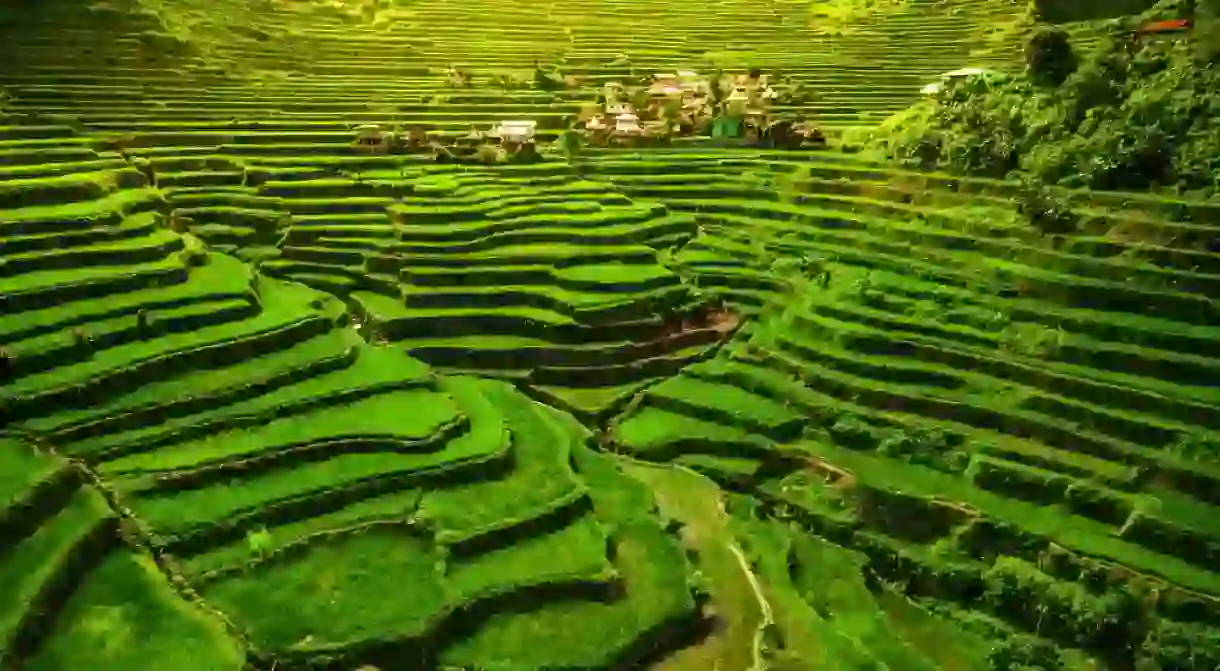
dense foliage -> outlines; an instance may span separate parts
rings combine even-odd
[[[1150,0],[1074,0],[1068,3],[1061,0],[1035,0],[1034,5],[1040,19],[1054,23],[1103,19],[1127,15],[1137,14],[1148,9],[1156,3]]]
[[[1023,75],[983,74],[952,82],[927,100],[889,119],[872,140],[892,157],[923,167],[935,167],[1000,178],[1019,171],[1043,182],[1067,186],[1125,190],[1166,187],[1195,196],[1216,197],[1220,183],[1220,75],[1214,7],[1171,0],[1140,16],[1107,22],[1107,38],[1090,54],[1073,54],[1062,33],[1042,28],[1030,36],[1026,71]],[[1192,32],[1137,36],[1138,27],[1152,20],[1194,17]]]
[[[1035,30],[1028,41],[1026,48],[1027,71],[1031,80],[1039,85],[1053,87],[1061,85],[1078,67],[1077,57],[1073,51],[1066,32],[1060,29],[1042,26]]]

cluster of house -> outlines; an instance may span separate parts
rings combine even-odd
[[[606,82],[595,106],[582,112],[583,128],[593,141],[648,137],[668,137],[674,135],[690,135],[709,130],[718,120],[739,126],[752,124],[760,127],[767,124],[769,103],[778,96],[767,81],[767,77],[757,71],[735,77],[726,76],[715,81],[691,71],[653,74],[651,84],[643,88],[629,89],[619,81]]]
[[[476,151],[481,145],[497,145],[512,153],[532,149],[537,123],[533,120],[509,120],[501,122],[489,130],[472,129],[468,135],[459,138],[451,145],[444,145],[444,149],[459,155]],[[418,128],[402,133],[384,130],[379,126],[370,124],[358,127],[352,145],[356,149],[370,153],[390,153],[404,151],[436,149],[441,143],[429,137],[425,130]]]
[[[493,163],[511,160],[528,162],[539,158],[534,142],[537,122],[532,120],[511,120],[500,122],[487,131],[474,128],[465,136],[458,138],[454,144],[439,148],[434,146],[434,153],[440,154],[449,159],[471,159],[483,163]]]
[[[647,85],[628,87],[617,81],[605,82],[596,102],[581,111],[577,130],[595,144],[631,143],[635,139],[701,135],[741,138],[768,146],[795,148],[811,144],[824,147],[825,139],[817,128],[802,121],[773,120],[770,107],[780,95],[770,84],[766,75],[755,69],[743,74],[709,77],[690,71],[654,74]],[[505,120],[488,130],[475,129],[450,144],[432,140],[421,128],[397,134],[375,125],[357,127],[353,146],[362,151],[380,153],[430,149],[449,158],[491,152],[521,158],[533,154],[537,122],[532,120]]]

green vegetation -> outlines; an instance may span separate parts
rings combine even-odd
[[[53,0],[0,10],[7,51],[0,73],[0,671],[529,669],[1071,671],[1220,668],[1220,317],[1218,313],[1216,8],[1212,0],[1168,0],[1152,9],[1083,3],[1070,24],[1047,24],[1055,8],[1003,0],[772,2],[668,0],[656,9],[573,0],[525,9],[497,0],[242,0]],[[637,110],[677,111],[646,91],[656,72],[688,89],[737,78],[767,113],[821,133],[817,147],[687,128],[664,141],[627,147],[584,142],[575,129],[592,101],[609,116],[621,89]],[[964,66],[984,72],[939,79]]]
[[[272,558],[241,576],[213,583],[202,595],[250,630],[254,643],[274,649],[324,647],[357,642],[379,635],[409,634],[419,630],[444,607],[445,595],[439,580],[437,559],[426,544],[396,530],[373,528],[367,531],[331,538],[323,537],[299,560]]]
[[[1139,33],[1142,25],[1194,16],[1193,3],[1165,0],[1138,17],[1116,19],[1104,25],[1104,38],[1094,47],[1074,50],[1065,31],[1042,26],[1028,37],[1025,76],[973,76],[951,83],[931,98],[884,122],[873,140],[889,154],[913,166],[946,168],[980,176],[1005,177],[1019,171],[1048,184],[1122,191],[1161,189],[1196,198],[1213,198],[1220,180],[1220,134],[1220,106],[1220,68],[1205,12],[1191,32]]]
[[[150,558],[130,552],[116,552],[108,557],[77,589],[61,615],[65,624],[51,637],[37,656],[30,660],[28,668],[48,671],[68,668],[88,670],[154,668],[160,665],[191,671],[236,671],[242,668],[245,655],[244,646],[232,638],[215,614],[183,599],[169,587]]]

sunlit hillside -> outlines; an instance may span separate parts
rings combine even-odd
[[[1049,235],[1032,226],[1016,183],[907,169],[850,150],[842,138],[911,106],[943,72],[970,66],[1018,74],[1032,8],[1005,0],[558,1],[527,5],[499,0],[360,2],[288,0],[45,0],[0,5],[0,465],[0,671],[170,671],[656,669],[667,671],[943,670],[1210,671],[1220,667],[1220,323],[1216,201],[1058,188],[1055,196],[1084,222],[1071,234]],[[768,114],[815,123],[827,146],[782,149],[735,137],[684,136],[606,146],[572,138],[608,82],[643,82],[656,72],[741,75],[756,69],[786,86]],[[502,145],[459,161],[449,145],[510,120],[536,121],[536,161],[508,161]]]

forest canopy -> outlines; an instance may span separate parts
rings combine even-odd
[[[907,164],[992,177],[1031,177],[1047,184],[1117,190],[1167,189],[1197,197],[1220,197],[1220,13],[1220,0],[1164,0],[1143,14],[1106,21],[1100,44],[1084,53],[1075,52],[1060,28],[1040,25],[1027,39],[1025,72],[1017,74],[981,74],[951,82],[923,101],[887,120],[865,144]],[[1177,18],[1191,21],[1191,30],[1160,33],[1141,32],[1139,27]]]

